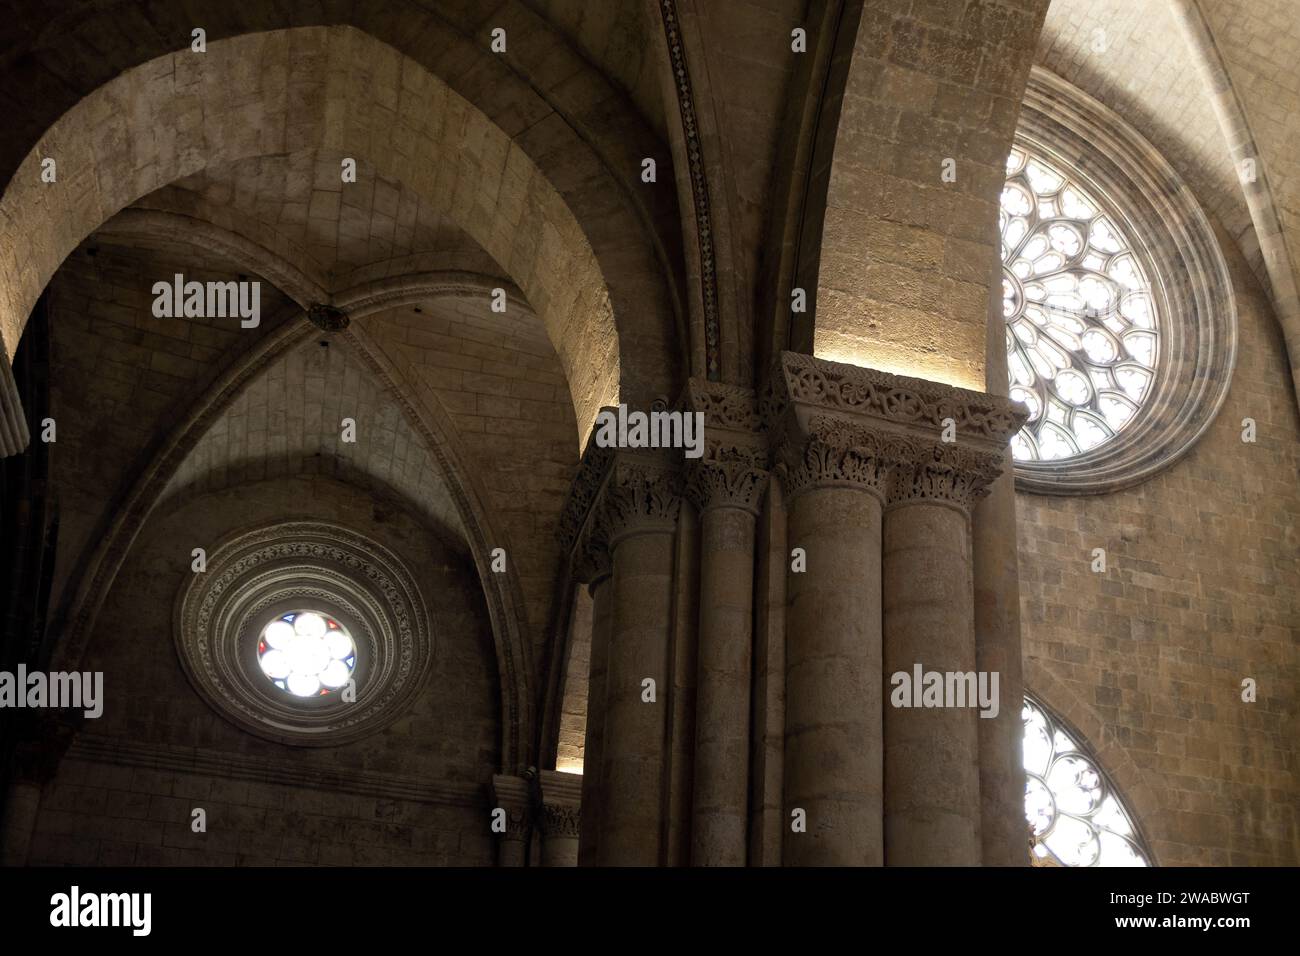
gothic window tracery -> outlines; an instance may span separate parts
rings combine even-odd
[[[258,646],[258,662],[264,674],[280,689],[297,697],[327,696],[345,685],[352,676],[357,657],[354,641],[346,628],[329,615],[311,609],[286,613],[269,622],[263,629]]]
[[[1109,780],[1086,750],[1056,718],[1027,696],[1021,713],[1024,726],[1023,757],[1026,776],[1025,811],[1032,835],[1031,862],[1036,866],[1151,866],[1150,860],[1130,816]]]
[[[1027,405],[1031,418],[1011,443],[1016,461],[1058,461],[1077,457],[1112,440],[1133,418],[1151,392],[1157,369],[1160,317],[1147,274],[1149,269],[1117,217],[1061,167],[1023,146],[1016,146],[1009,156],[1000,212],[1003,270],[1003,304],[1011,398]]]

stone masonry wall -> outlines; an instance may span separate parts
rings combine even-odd
[[[1289,385],[1281,336],[1269,305],[1235,247],[1221,234],[1237,292],[1240,342],[1232,389],[1216,421],[1186,457],[1152,480],[1126,491],[1099,497],[1018,496],[1022,625],[1026,685],[1086,736],[1132,806],[1160,865],[1296,865],[1300,860],[1300,785],[1296,702],[1300,684],[1300,487],[1300,422]],[[1242,679],[1251,677],[1258,683],[1258,702],[1242,702]],[[1257,422],[1258,442],[1242,443],[1242,420],[1248,416]],[[1107,573],[1091,571],[1093,548],[1106,549]]]
[[[1013,0],[964,5],[943,0],[919,0],[909,5],[873,0],[864,6],[843,102],[828,192],[816,310],[815,355],[826,358],[983,390],[989,263],[996,254],[995,231],[1008,151],[1047,0]]]
[[[322,476],[261,482],[158,507],[129,556],[100,616],[82,668],[104,671],[104,716],[85,721],[55,779],[45,789],[29,859],[31,864],[271,864],[275,863],[491,865],[495,853],[488,827],[487,787],[499,760],[499,706],[491,632],[475,572],[401,506]],[[234,728],[195,694],[179,666],[171,635],[174,599],[190,574],[190,550],[231,532],[292,516],[333,520],[371,536],[400,555],[417,576],[433,621],[434,659],[426,688],[410,712],[372,737],[337,748],[299,748],[270,743]],[[207,834],[190,832],[191,809],[207,809]],[[331,786],[304,787],[296,781],[334,779]]]

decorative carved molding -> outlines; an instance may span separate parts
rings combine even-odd
[[[672,67],[688,163],[696,221],[700,262],[700,273],[705,329],[706,375],[711,382],[721,378],[721,355],[715,254],[708,185],[704,161],[704,151],[697,120],[690,77],[675,0],[660,0],[659,6]]]
[[[762,402],[763,416],[776,449],[782,477],[791,496],[812,487],[833,484],[864,488],[889,503],[918,499],[944,500],[966,509],[982,496],[1001,471],[1007,442],[1026,418],[1023,407],[1007,399],[936,383],[784,352],[779,357]]]
[[[688,383],[678,404],[683,410],[701,412],[705,415],[705,425],[708,430],[725,429],[749,433],[760,432],[764,425],[759,413],[756,395],[752,389],[692,378]]]
[[[1026,419],[1024,407],[1005,398],[943,384],[825,360],[789,351],[780,353],[762,401],[762,416],[770,429],[793,408],[809,405],[818,412],[838,412],[879,420],[899,430],[932,429],[937,436],[948,418],[954,422],[957,440],[972,439],[993,447],[1004,447]]]
[[[371,735],[405,712],[420,689],[432,655],[427,612],[414,577],[393,553],[361,535],[330,525],[313,522],[284,522],[234,536],[208,557],[207,570],[194,576],[178,595],[174,636],[181,665],[199,695],[225,718],[246,731],[285,744],[334,746]],[[281,608],[292,606],[318,607],[346,618],[357,644],[356,697],[350,703],[338,695],[329,699],[303,701],[277,692],[258,670],[254,649],[260,628]]]

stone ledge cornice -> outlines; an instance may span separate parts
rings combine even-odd
[[[793,352],[781,352],[762,400],[762,417],[772,438],[779,440],[794,431],[808,437],[809,422],[813,416],[839,416],[856,423],[871,424],[883,430],[938,438],[948,419],[952,419],[957,444],[970,444],[990,452],[1002,450],[1026,419],[1023,407],[1006,398],[933,382],[825,360]]]

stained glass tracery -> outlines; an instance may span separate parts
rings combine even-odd
[[[1014,457],[1021,461],[1055,461],[1077,457],[1111,440],[1129,423],[1153,389],[1158,355],[1159,318],[1147,272],[1120,224],[1086,188],[1045,158],[1017,145],[1009,155],[1000,216],[1003,267],[1003,302],[1011,398],[1027,405],[1031,418],[1012,442]]]
[[[1033,835],[1033,863],[1038,866],[1151,866],[1125,808],[1094,761],[1050,714],[1026,696],[1022,713],[1024,727],[1023,756],[1026,775],[1025,813]]]
[[[357,657],[355,643],[345,627],[327,614],[308,610],[300,610],[286,613],[269,622],[263,629],[258,645],[258,662],[264,674],[279,689],[296,697],[307,698],[328,696],[347,684],[355,669]]]

